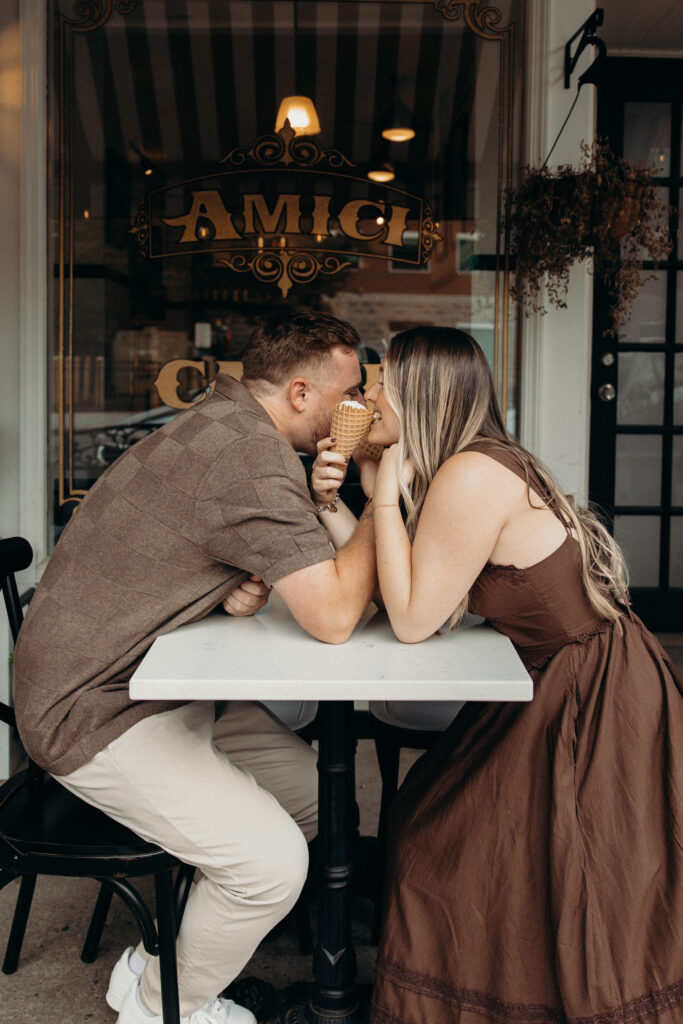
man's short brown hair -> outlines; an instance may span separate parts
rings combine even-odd
[[[329,314],[301,307],[293,311],[289,310],[271,314],[263,318],[255,329],[242,355],[243,381],[266,381],[279,387],[305,368],[310,371],[319,368],[334,347],[341,346],[354,351],[360,342],[359,335],[351,325]]]

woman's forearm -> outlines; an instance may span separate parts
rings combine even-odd
[[[405,527],[398,503],[381,501],[373,502],[373,514],[377,552],[377,567],[379,583],[383,601],[394,631],[399,639],[407,637],[406,627],[409,614],[412,588],[412,546]]]

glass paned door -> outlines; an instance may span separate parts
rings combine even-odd
[[[599,130],[616,150],[634,163],[655,167],[664,200],[672,206],[671,227],[674,243],[670,257],[655,276],[645,280],[633,305],[631,319],[614,338],[604,334],[607,312],[601,282],[596,280],[591,429],[590,498],[606,512],[629,566],[632,598],[635,609],[652,629],[679,631],[683,626],[683,267],[677,210],[681,195],[681,125],[683,61],[616,58],[607,60],[605,81],[599,93]],[[644,263],[644,277],[655,268]]]

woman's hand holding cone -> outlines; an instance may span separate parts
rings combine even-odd
[[[330,437],[320,440],[317,445],[318,453],[313,465],[310,488],[314,501],[320,505],[330,503],[336,498],[339,488],[346,476],[348,461],[344,456],[333,450],[333,444],[336,439]]]

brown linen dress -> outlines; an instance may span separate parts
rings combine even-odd
[[[408,776],[393,812],[385,898],[386,916],[379,953],[371,1016],[372,1024],[629,1024],[637,1021],[683,1023],[683,685],[658,642],[635,616],[624,614],[622,634],[592,611],[583,591],[575,541],[569,537],[553,554],[527,569],[487,564],[474,586],[469,607],[511,638],[535,682],[532,703],[470,703]],[[513,455],[479,442],[473,446],[523,476]]]

